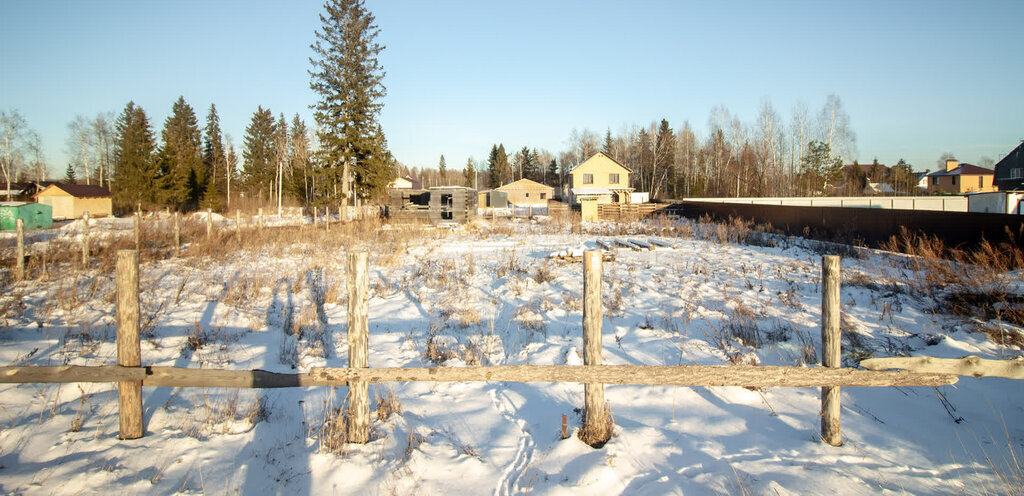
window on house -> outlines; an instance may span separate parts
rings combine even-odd
[[[613,173],[609,174],[609,184],[619,184],[619,174],[617,173]]]
[[[957,178],[958,180],[957,176],[952,176],[952,183],[953,185],[957,185],[958,183]]]
[[[526,194],[525,192],[525,197],[528,198],[529,198],[530,194],[527,192]]]
[[[593,174],[583,174],[583,176],[582,180],[583,184],[593,184],[594,181]]]
[[[978,187],[980,188],[984,188],[984,180],[983,176],[979,176],[978,179]]]
[[[540,193],[540,199],[546,199],[546,193],[542,193],[544,192]]]
[[[1024,177],[1024,169],[1020,168],[1014,168],[1010,170],[1010,174],[1009,178],[1012,179],[1019,179],[1023,177]]]
[[[938,185],[939,183],[939,176],[938,178],[937,176],[932,178],[932,184],[934,185]]]

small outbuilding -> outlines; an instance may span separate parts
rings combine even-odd
[[[112,204],[111,193],[105,188],[95,185],[53,184],[38,192],[36,196],[38,203],[49,205],[52,209],[52,219],[75,219],[82,218],[84,212],[88,212],[91,217],[104,217],[112,214]]]
[[[502,186],[496,190],[507,193],[507,202],[516,205],[534,205],[546,207],[548,200],[552,199],[554,188],[528,179],[521,179]]]
[[[38,203],[16,202],[0,202],[0,229],[5,230],[15,230],[17,219],[22,219],[25,230],[34,229],[44,229],[52,226],[52,210],[50,206]]]

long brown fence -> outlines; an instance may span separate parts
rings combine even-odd
[[[23,383],[118,382],[120,437],[129,440],[144,435],[141,387],[208,387],[259,388],[348,385],[349,389],[347,428],[349,442],[366,443],[369,438],[370,413],[367,386],[369,382],[444,381],[566,382],[584,383],[584,431],[598,432],[587,441],[599,446],[612,434],[603,394],[605,384],[706,386],[785,387],[822,387],[821,438],[830,445],[840,445],[839,387],[937,386],[956,383],[958,374],[968,369],[972,375],[986,375],[987,370],[1008,378],[1003,368],[961,363],[944,367],[931,363],[927,373],[904,371],[874,371],[840,367],[840,351],[839,257],[824,256],[822,270],[822,367],[700,366],[614,366],[601,364],[602,321],[601,282],[602,259],[600,251],[586,252],[583,265],[584,295],[582,326],[584,341],[584,366],[489,366],[446,368],[368,368],[368,258],[365,252],[348,253],[348,368],[312,368],[309,373],[280,374],[259,370],[227,370],[145,366],[140,355],[138,251],[122,250],[117,253],[117,366],[0,367],[0,383]],[[901,362],[876,364],[877,368],[901,368]],[[1022,376],[1024,367],[1008,367]]]
[[[766,224],[787,234],[845,243],[861,243],[871,246],[877,246],[900,234],[902,228],[914,233],[938,237],[949,247],[969,247],[983,239],[992,242],[1010,242],[1024,248],[1024,216],[1016,215],[964,212],[952,212],[844,207],[823,207],[719,203],[682,201],[669,207],[669,211],[694,219],[706,216],[719,219],[739,217]]]

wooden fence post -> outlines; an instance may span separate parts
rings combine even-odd
[[[822,269],[822,338],[822,347],[821,354],[823,367],[841,368],[840,289],[840,256],[823,256]],[[833,446],[841,446],[840,401],[840,387],[821,387],[821,435],[824,442]]]
[[[20,281],[25,278],[25,252],[24,229],[24,222],[22,218],[16,219],[17,243],[16,258],[17,256],[15,274],[16,280]]]
[[[262,231],[263,225],[263,208],[259,208],[258,211],[258,228],[261,232]]]
[[[135,248],[136,250],[140,250],[141,226],[141,217],[139,212],[136,212],[133,216],[133,232]]]
[[[82,253],[82,265],[83,269],[87,268],[89,263],[89,214],[86,210],[83,214],[83,223],[81,243]]]
[[[174,251],[174,257],[178,256],[180,252],[180,229],[179,214],[176,210],[174,213],[173,219]]]
[[[206,237],[209,241],[212,237],[212,231],[213,227],[212,218],[212,209],[207,207],[206,211],[207,215],[206,224]]]
[[[240,210],[236,208],[236,213],[235,217],[236,223],[236,235],[239,239],[241,236],[241,229],[240,214]]]
[[[116,339],[117,345],[117,362],[119,366],[141,367],[140,322],[138,252],[134,250],[121,250],[117,252],[116,273],[117,321]],[[137,439],[143,436],[142,413],[141,381],[118,382],[119,415],[120,439]]]
[[[584,295],[583,318],[583,330],[584,366],[600,366],[602,359],[602,323],[603,317],[601,293],[602,253],[596,249],[584,252],[584,274],[583,289]],[[610,424],[605,405],[603,384],[595,383],[585,383],[585,394],[583,440],[594,446],[603,445],[611,436]]]
[[[368,299],[369,293],[368,254],[365,250],[347,253],[348,318],[348,326],[347,331],[349,351],[349,368],[368,368]],[[369,411],[368,384],[364,381],[351,381],[349,384],[347,429],[348,441],[354,443],[366,443],[369,439],[369,426],[370,422]]]

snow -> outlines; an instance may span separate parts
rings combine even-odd
[[[583,392],[580,384],[462,383],[401,383],[371,386],[371,397],[395,393],[402,410],[383,421],[374,416],[372,442],[348,446],[342,455],[319,452],[318,433],[333,409],[343,406],[346,388],[231,390],[211,388],[143,388],[145,437],[119,441],[116,390],[112,384],[0,384],[0,493],[9,494],[349,494],[923,494],[1002,493],[1022,480],[1019,465],[1024,439],[1024,382],[1003,379],[962,377],[956,386],[936,388],[843,388],[843,447],[830,447],[818,441],[820,400],[817,388],[782,388],[606,386],[605,394],[615,421],[615,436],[601,449],[590,448],[574,436],[561,440],[561,415],[568,415],[570,431],[579,428]],[[582,263],[549,258],[554,252],[575,256],[624,229],[631,238],[665,242],[653,251],[618,250],[614,261],[604,261],[603,363],[657,365],[750,363],[803,366],[805,347],[819,347],[820,253],[824,246],[799,239],[777,239],[774,247],[745,246],[659,232],[650,226],[591,225],[594,234],[572,235],[548,219],[427,231],[393,255],[391,245],[361,245],[371,251],[370,366],[581,365]],[[144,364],[289,372],[347,365],[344,252],[296,244],[281,250],[238,251],[223,259],[186,258],[145,262],[141,268]],[[4,365],[113,364],[116,357],[112,276],[95,271],[9,285],[0,301],[0,362]],[[935,303],[882,284],[905,273],[893,256],[861,249],[862,258],[843,257],[843,274],[879,284],[844,282],[841,299],[848,328],[875,357],[904,353],[942,357],[1012,358],[1020,349],[995,345],[968,320],[931,312]],[[95,236],[130,236],[132,219],[92,219],[89,231]],[[33,246],[80,235],[80,220],[38,234]],[[759,343],[742,343],[729,333],[739,330],[758,337]],[[438,365],[424,355],[429,341],[439,353]],[[233,227],[233,216],[213,221]],[[690,225],[681,232],[702,232],[702,226]]]

